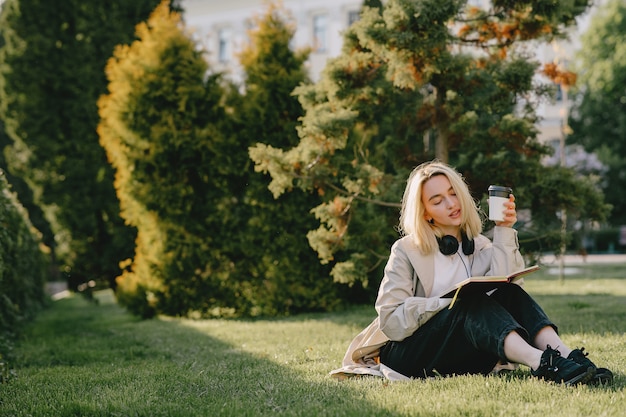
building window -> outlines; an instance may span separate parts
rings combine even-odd
[[[327,20],[328,20],[326,15],[318,15],[313,17],[313,48],[315,52],[323,53],[327,51]]]
[[[468,6],[478,7],[482,7],[480,8],[487,6],[483,3],[486,3],[482,0],[470,0],[467,2]]]
[[[231,55],[231,30],[227,28],[223,28],[218,31],[218,59],[220,63],[226,63],[230,61]]]
[[[358,11],[349,11],[348,14],[348,26],[350,26],[354,23],[360,19],[360,12]]]

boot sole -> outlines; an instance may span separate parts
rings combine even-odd
[[[596,374],[594,378],[590,383],[594,385],[598,385],[611,384],[613,381],[613,374],[609,371],[604,368],[597,368],[596,370]]]
[[[563,382],[564,384],[569,386],[574,385],[581,383],[587,383],[592,381],[596,376],[596,369],[593,367],[588,367],[587,371],[568,380]]]

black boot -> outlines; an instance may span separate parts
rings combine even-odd
[[[567,385],[575,385],[581,383],[586,383],[592,380],[596,374],[595,369],[591,366],[586,366],[578,364],[572,360],[567,359],[562,357],[559,351],[553,349],[548,345],[541,358],[540,365],[537,370],[531,370],[531,374],[539,378]]]
[[[609,369],[605,368],[598,368],[592,361],[588,359],[588,353],[584,352],[584,346],[579,349],[574,349],[568,356],[568,358],[576,363],[585,367],[593,367],[597,373],[591,382],[595,384],[608,384],[612,383],[613,379],[613,374]]]

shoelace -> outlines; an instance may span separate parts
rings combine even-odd
[[[557,349],[552,349],[550,345],[547,345],[547,349],[551,350],[549,357],[549,363],[545,364],[548,366],[548,370],[554,372],[558,372],[558,366],[555,366],[553,363],[554,358],[557,357],[557,358],[561,356],[560,351],[556,350]]]

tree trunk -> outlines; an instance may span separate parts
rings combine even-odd
[[[448,140],[448,134],[446,128],[439,128],[437,131],[437,135],[435,145],[435,158],[445,163],[449,163]]]
[[[436,132],[435,147],[435,158],[445,163],[449,163],[449,156],[448,141],[449,133],[447,125],[447,116],[443,110],[445,102],[445,90],[438,87],[435,89],[436,99],[436,118],[434,127]]]

